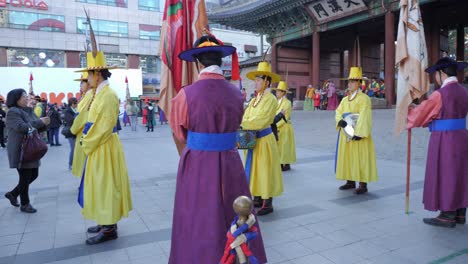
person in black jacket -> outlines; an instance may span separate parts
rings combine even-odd
[[[3,107],[3,99],[0,99],[0,146],[3,148],[7,147],[5,145],[4,131],[5,125],[5,120],[6,114],[2,107]]]
[[[7,94],[7,106],[9,109],[6,116],[6,123],[9,139],[7,143],[7,149],[10,168],[17,169],[19,176],[19,181],[17,186],[9,192],[5,193],[5,197],[10,201],[11,205],[16,207],[20,206],[17,200],[18,195],[21,201],[20,211],[28,213],[35,213],[36,209],[31,206],[29,198],[29,186],[38,176],[40,161],[26,162],[21,162],[21,152],[23,137],[32,129],[45,130],[46,126],[50,123],[49,117],[44,117],[38,118],[34,113],[32,108],[28,107],[28,96],[24,89],[14,89]]]
[[[59,112],[57,110],[57,105],[55,104],[51,104],[51,107],[49,111],[48,115],[50,118],[50,125],[49,129],[50,137],[50,142],[49,142],[51,146],[62,146],[59,142],[59,130],[62,123]],[[55,140],[55,145],[54,142],[54,138]]]
[[[64,119],[63,117],[64,122],[63,123],[62,134],[68,139],[70,146],[69,163],[68,161],[69,170],[73,169],[72,168],[73,159],[75,144],[76,136],[71,133],[70,129],[73,124],[75,118],[77,114],[77,109],[76,111],[77,105],[78,103],[76,98],[75,97],[71,97],[68,101],[68,106],[64,111]]]

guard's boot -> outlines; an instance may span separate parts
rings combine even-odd
[[[87,229],[88,234],[89,233],[99,233],[101,231],[102,227],[101,225],[98,225],[90,227]]]
[[[117,239],[118,237],[116,226],[117,225],[104,225],[96,236],[89,238],[86,240],[86,244],[90,245],[94,245],[97,244],[111,240]]]
[[[253,203],[255,208],[258,208],[262,207],[263,203],[263,201],[260,196],[254,196]]]
[[[284,164],[281,164],[281,170],[284,171],[285,171],[285,169]]]
[[[269,214],[273,212],[272,199],[274,198],[271,198],[263,200],[263,204],[261,208],[257,211],[257,215],[260,216]]]
[[[88,234],[89,233],[99,233],[101,231],[102,227],[101,225],[98,225],[90,227],[87,229]],[[118,229],[117,224],[114,225],[116,230]]]
[[[359,195],[359,194],[363,194],[367,192],[368,191],[367,187],[367,183],[361,182],[359,182],[359,188],[357,188],[354,192]]]
[[[425,218],[424,217],[423,222],[430,225],[438,226],[450,228],[454,228],[456,225],[456,219],[455,221],[456,215],[456,211],[441,211],[441,212],[438,217],[434,218]]]
[[[456,223],[459,224],[465,224],[466,220],[466,208],[461,208],[456,211]]]
[[[343,190],[354,189],[355,187],[355,181],[349,181],[349,180],[346,182],[347,183],[339,187],[339,190]]]
[[[290,164],[284,164],[283,166],[282,164],[283,171],[287,171],[290,170]]]

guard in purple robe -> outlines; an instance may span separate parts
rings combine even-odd
[[[466,127],[466,118],[468,111],[468,90],[458,83],[457,77],[457,70],[463,70],[468,64],[464,62],[456,62],[450,58],[446,57],[441,59],[433,66],[425,70],[429,73],[434,73],[435,81],[442,87],[435,91],[429,98],[416,108],[410,108],[408,116],[408,128],[419,127],[428,127],[431,132],[429,144],[423,197],[424,209],[432,211],[441,211],[438,217],[423,219],[424,223],[431,225],[454,228],[458,224],[465,224],[466,210],[468,206],[468,163],[466,159],[468,155],[468,131]]]
[[[186,264],[190,263],[217,264],[222,257],[226,240],[226,233],[230,226],[235,214],[232,208],[233,201],[239,196],[243,195],[251,197],[242,162],[236,147],[236,136],[242,120],[243,112],[243,99],[239,89],[224,79],[221,68],[222,58],[237,52],[234,47],[220,44],[218,40],[211,36],[203,36],[195,42],[193,49],[183,52],[179,55],[180,59],[200,64],[201,69],[198,80],[191,85],[184,87],[172,101],[172,108],[170,114],[170,124],[176,140],[186,145],[181,154],[180,159],[177,180],[173,218],[171,248],[169,264]],[[249,247],[260,263],[266,263],[266,256],[261,235],[259,231],[257,238],[249,243]]]

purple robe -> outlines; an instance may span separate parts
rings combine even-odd
[[[468,157],[468,130],[464,129],[463,130],[447,131],[433,131],[430,137],[424,187],[423,200],[424,206],[426,210],[435,211],[453,211],[460,208],[464,208],[468,207],[468,163],[465,158]],[[453,82],[438,90],[442,98],[442,106],[440,119],[456,119],[465,118],[468,112],[468,90],[456,82]]]
[[[225,151],[203,151],[190,149],[186,147],[181,154],[178,172],[173,219],[171,249],[169,264],[217,264],[221,260],[226,242],[226,234],[235,216],[233,209],[233,201],[239,196],[243,195],[251,197],[242,162],[237,149]],[[224,133],[235,132],[239,128],[243,114],[243,99],[239,89],[222,78],[200,80],[185,88],[188,118],[188,130],[200,133]],[[258,237],[250,243],[250,247],[260,263],[266,263],[266,256],[260,231]]]

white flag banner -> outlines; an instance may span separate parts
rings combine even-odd
[[[395,131],[398,135],[406,128],[408,107],[414,99],[419,98],[427,92],[429,88],[429,75],[424,71],[428,66],[428,55],[424,31],[423,23],[419,6],[418,0],[400,0],[400,16],[398,28],[398,32],[396,50],[396,64],[398,67],[397,94],[397,101],[395,121]]]

